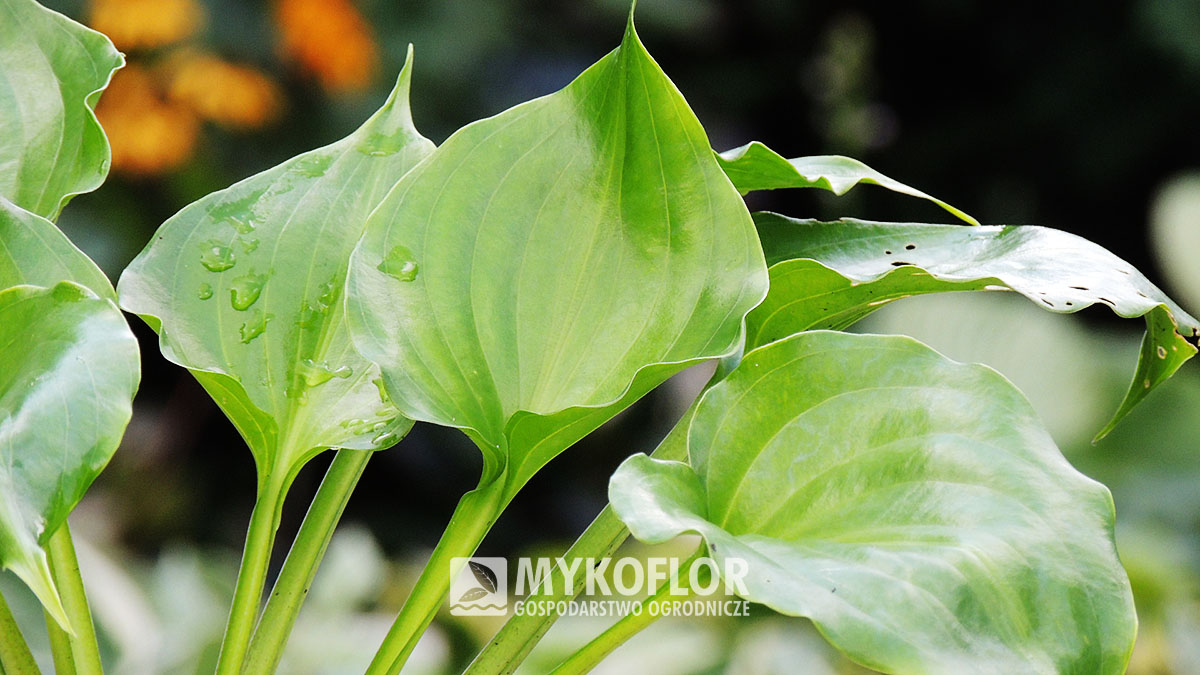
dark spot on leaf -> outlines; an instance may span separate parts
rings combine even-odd
[[[1104,303],[1108,304],[1115,307],[1115,303],[1111,300],[1107,298],[1101,297],[1099,297],[1098,300]]]
[[[1065,304],[1067,306],[1073,306],[1073,302],[1069,301],[1066,301]]]
[[[1047,305],[1051,307],[1054,307],[1053,303],[1045,298],[1041,298],[1041,301]]]
[[[1071,286],[1070,288],[1077,290],[1085,291],[1090,290],[1086,287],[1078,286]]]
[[[915,249],[917,245],[909,243],[905,247],[905,249],[910,251]]]
[[[897,260],[892,262],[891,265],[895,267],[903,266],[908,265],[913,265],[913,263],[902,261]]]
[[[892,255],[892,251],[890,250],[885,250],[885,255]]]

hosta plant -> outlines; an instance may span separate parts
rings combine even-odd
[[[843,156],[786,158],[758,142],[717,154],[685,98],[640,43],[631,16],[620,45],[559,91],[466,126],[437,146],[417,132],[408,107],[412,51],[385,105],[352,134],[205,197],[170,218],[121,276],[117,292],[50,222],[70,195],[98,185],[108,153],[90,109],[119,58],[104,38],[24,0],[0,0],[0,75],[5,83],[0,154],[13,169],[3,179],[0,417],[0,560],[30,585],[53,618],[59,672],[94,672],[100,668],[64,518],[117,445],[137,379],[137,356],[114,299],[156,331],[163,356],[190,371],[244,437],[258,471],[258,491],[217,668],[220,673],[272,673],[339,517],[372,453],[396,445],[416,420],[461,429],[483,454],[480,483],[463,497],[368,672],[398,673],[448,595],[453,559],[471,556],[507,505],[539,469],[673,375],[705,360],[719,363],[705,391],[651,456],[634,454],[610,477],[610,504],[564,556],[569,560],[606,557],[631,535],[648,543],[699,533],[702,557],[745,563],[742,597],[782,614],[806,618],[851,659],[886,672],[1122,672],[1137,628],[1130,586],[1114,548],[1112,497],[1067,464],[1019,390],[988,367],[955,363],[910,338],[840,333],[887,302],[940,291],[1016,291],[1052,312],[1073,312],[1097,303],[1147,323],[1146,337],[1129,392],[1102,435],[1193,355],[1199,324],[1127,263],[1085,239],[1045,228],[982,226],[958,209]],[[933,201],[962,222],[956,225],[812,220],[748,211],[741,196],[754,190],[812,188],[843,194],[862,183]],[[328,448],[337,453],[269,594],[267,576],[282,504],[299,469]],[[546,632],[555,616],[512,616],[467,669],[475,673],[512,672]],[[584,672],[651,619],[631,613],[561,663],[557,672]],[[35,669],[18,631],[10,627],[0,639],[3,672]],[[574,594],[557,582],[535,589],[533,599],[566,600]],[[37,131],[47,109],[57,116],[53,135]]]

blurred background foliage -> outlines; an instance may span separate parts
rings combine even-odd
[[[643,40],[693,105],[718,150],[760,139],[787,156],[843,153],[952,202],[988,223],[1041,224],[1096,240],[1141,269],[1194,313],[1200,306],[1200,0],[1116,0],[1085,10],[1068,3],[995,3],[937,0],[891,3],[772,0],[641,0],[637,16]],[[128,57],[97,109],[113,145],[113,175],[99,191],[77,198],[62,216],[61,227],[115,279],[163,220],[198,197],[349,133],[383,101],[411,41],[416,50],[412,108],[419,129],[439,143],[461,125],[561,87],[620,41],[626,0],[270,0],[63,0],[46,4],[107,33]],[[889,306],[865,323],[863,330],[911,333],[954,358],[992,364],[1028,393],[1071,462],[1115,493],[1120,552],[1135,584],[1141,627],[1131,674],[1200,673],[1200,368],[1190,363],[1107,439],[1094,446],[1088,440],[1115,409],[1133,368],[1141,327],[1097,310],[1067,317],[1045,313],[1016,297],[992,294],[918,297]],[[160,358],[153,334],[135,319],[146,371],[125,442],[72,520],[109,665],[118,673],[211,671],[255,488],[251,456],[237,434],[189,375]],[[349,508],[289,647],[285,673],[362,672],[461,493],[474,486],[479,454],[456,432],[419,425],[404,442],[374,458]],[[610,423],[541,472],[503,516],[481,550],[484,555],[558,554],[603,506],[607,476],[626,455],[654,448],[707,377],[689,370]],[[759,610],[753,619],[660,622],[609,658],[603,673],[862,673],[831,650],[808,625]],[[944,221],[936,207],[867,188],[840,199],[807,192],[752,195],[751,206],[802,216]],[[419,647],[411,672],[436,673],[462,666],[495,625],[446,616]],[[589,621],[562,621],[531,660],[528,672],[539,672],[597,629]],[[301,474],[286,507],[277,566],[324,469],[326,456]],[[4,574],[0,587],[32,624],[41,620],[36,605]]]

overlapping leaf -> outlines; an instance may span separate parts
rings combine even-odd
[[[760,142],[752,142],[746,145],[718,154],[717,157],[721,167],[742,194],[753,191],[789,188],[820,188],[842,195],[858,184],[872,184],[903,194],[931,201],[970,224],[979,225],[974,218],[943,201],[886,176],[855,159],[835,155],[814,156],[786,159]]]
[[[51,222],[22,208],[0,195],[0,289],[24,284],[50,287],[61,281],[72,281],[87,288],[100,297],[115,302],[116,294],[104,273],[84,254]]]
[[[646,52],[630,24],[622,44],[563,90],[463,128],[402,180],[373,215],[353,258],[347,287],[350,328],[360,352],[382,366],[388,390],[406,416],[464,429],[485,452],[487,479],[509,468],[508,483],[515,489],[549,459],[689,362],[725,354],[739,344],[742,318],[766,291],[761,252],[745,207],[712,156],[704,131],[677,90]]]
[[[294,472],[314,453],[328,447],[367,449],[390,446],[412,423],[400,417],[385,395],[377,370],[353,350],[343,318],[342,293],[349,256],[368,215],[394,183],[434,148],[414,129],[408,104],[411,54],[387,103],[360,128],[343,140],[300,156],[195,202],[167,221],[120,278],[119,293],[123,307],[142,316],[160,333],[160,346],[167,358],[191,370],[242,433],[257,459],[261,481],[272,471]]]
[[[829,640],[860,663],[890,673],[1121,673],[1133,644],[1136,621],[1129,584],[1113,548],[1113,504],[1106,489],[1071,469],[1040,425],[1028,402],[1002,377],[986,367],[953,363],[912,339],[815,331],[800,334],[747,353],[739,367],[703,397],[687,433],[690,465],[633,456],[615,473],[609,489],[613,507],[637,538],[656,543],[686,532],[700,532],[717,561],[746,561],[745,597],[787,614],[810,617]]]
[[[1053,312],[1074,312],[1097,303],[1109,306],[1121,317],[1144,317],[1148,327],[1133,382],[1117,413],[1100,434],[1104,435],[1142,399],[1196,353],[1196,348],[1188,339],[1200,334],[1200,324],[1129,264],[1094,243],[1068,233],[1040,227],[995,226],[971,228],[948,225],[878,223],[852,220],[827,223],[794,220],[768,212],[754,215],[770,267],[771,289],[766,300],[747,318],[750,348],[810,328],[844,328],[891,300],[923,293],[972,290],[1014,290]]]
[[[58,528],[115,451],[131,415],[131,401],[139,379],[138,345],[116,305],[69,281],[50,288],[22,285],[0,291],[0,567],[10,568],[26,582],[61,625],[67,625],[41,546]]]
[[[53,220],[72,196],[97,188],[107,174],[111,151],[92,110],[113,72],[123,64],[123,58],[106,37],[29,0],[0,0],[0,194],[24,209]]]

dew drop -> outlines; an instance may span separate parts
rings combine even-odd
[[[298,375],[306,386],[313,387],[323,384],[334,378],[345,379],[351,377],[354,371],[348,366],[341,366],[335,369],[325,363],[317,363],[310,359],[305,359],[297,369]]]
[[[331,281],[321,284],[319,287],[320,294],[317,299],[321,306],[322,311],[333,305],[338,296],[339,287]]]
[[[306,304],[304,308],[301,310],[300,317],[297,321],[297,325],[303,328],[319,326],[325,313],[325,308],[319,305],[316,307],[310,304]]]
[[[211,272],[222,272],[236,266],[236,257],[231,247],[219,241],[212,240],[203,244],[200,260],[203,266]]]
[[[413,255],[410,250],[403,246],[394,246],[377,268],[377,269],[403,282],[409,282],[415,279],[419,270],[417,262],[413,259]]]
[[[210,284],[206,283],[202,283],[199,288],[197,297],[201,300],[205,300],[210,299],[213,295],[213,290]]]
[[[386,390],[384,382],[380,376],[372,380],[372,382],[376,387],[378,391],[381,403],[391,405],[391,400]]]
[[[398,437],[396,433],[389,431],[378,435],[371,440],[372,444],[384,448],[390,447],[398,441]]]
[[[380,157],[392,155],[404,148],[410,138],[402,132],[390,136],[378,133],[372,134],[361,143],[356,146],[356,150],[363,154],[374,157]]]
[[[312,178],[320,177],[324,175],[332,163],[333,159],[333,155],[323,154],[315,154],[303,157],[296,161],[290,168],[301,175]]]
[[[240,330],[241,343],[248,344],[265,332],[268,322],[273,318],[273,314],[265,314],[257,309],[246,322],[241,325]]]
[[[241,245],[244,252],[250,253],[257,249],[260,243],[259,239],[253,238],[239,238],[237,242]]]
[[[237,232],[244,235],[253,232],[255,228],[251,211],[252,205],[258,201],[266,191],[266,187],[248,193],[240,198],[213,207],[209,212],[209,216],[216,222],[226,222],[233,226]]]
[[[250,308],[259,298],[262,290],[269,277],[265,274],[259,275],[251,272],[245,275],[238,277],[233,281],[230,292],[232,306],[235,310],[244,311]]]

